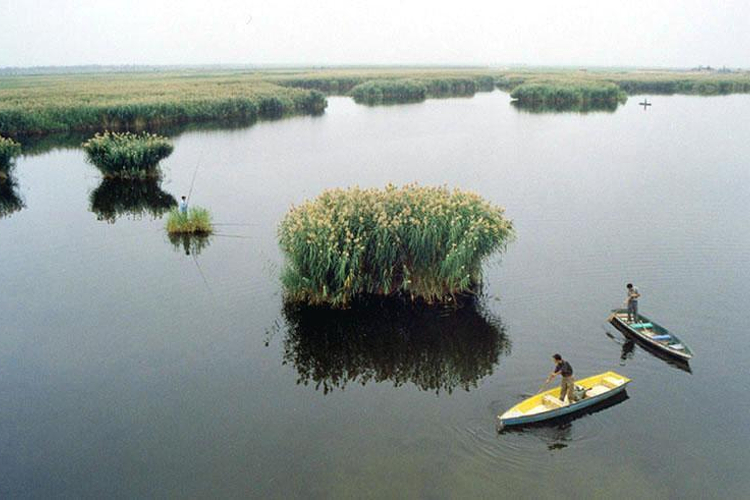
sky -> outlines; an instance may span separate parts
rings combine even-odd
[[[687,67],[702,65],[750,68],[750,18],[744,1],[650,0],[608,1],[538,0],[493,1],[293,0],[179,0],[0,0],[0,67],[143,64],[147,65],[202,64],[366,65],[415,64],[444,65],[505,65],[510,64],[600,66]]]

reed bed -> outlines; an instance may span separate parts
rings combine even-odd
[[[86,75],[59,75],[36,77],[8,77],[0,80],[0,134],[12,136],[31,135],[44,135],[57,132],[114,130],[119,131],[159,130],[173,125],[203,122],[248,121],[297,114],[320,114],[325,108],[327,103],[322,92],[280,86],[268,82],[253,74],[218,73],[158,73],[154,74]]]
[[[497,251],[503,250],[514,234],[512,224],[504,215],[504,209],[492,205],[473,193],[439,187],[422,187],[415,185],[400,187],[390,185],[383,189],[337,189],[326,191],[318,197],[290,210],[279,226],[280,246],[288,261],[281,278],[289,301],[314,305],[323,304],[335,307],[346,307],[358,298],[370,296],[396,296],[433,303],[452,303],[459,294],[471,293],[481,281],[482,260]]]
[[[603,82],[561,82],[557,83],[525,83],[518,86],[511,92],[511,98],[521,103],[532,104],[541,104],[549,106],[562,105],[582,105],[624,102],[627,98],[626,93],[613,83]]]
[[[165,137],[145,132],[140,134],[127,133],[119,133],[106,131],[95,136],[82,144],[90,162],[100,169],[105,176],[114,177],[146,177],[158,175],[156,168],[159,162],[171,154],[173,150],[173,146],[170,140]]]
[[[0,136],[0,179],[4,178],[8,175],[3,173],[3,172],[8,170],[14,157],[21,153],[21,145],[12,139]]]
[[[213,232],[213,227],[211,214],[207,209],[200,207],[190,207],[186,213],[181,212],[178,208],[174,208],[169,212],[166,225],[166,229],[169,235],[187,234],[208,236]]]
[[[427,98],[427,87],[421,82],[414,80],[373,80],[357,85],[351,90],[350,94],[356,103],[373,104],[401,102],[418,102]]]

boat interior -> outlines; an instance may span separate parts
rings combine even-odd
[[[533,415],[542,413],[570,406],[571,402],[567,398],[563,401],[559,399],[561,389],[559,387],[542,392],[520,403],[504,414],[503,417],[510,418]],[[583,390],[583,399],[596,397],[611,391],[629,382],[629,379],[623,377],[613,372],[607,372],[602,374],[586,378],[575,382],[575,385]]]
[[[654,324],[646,318],[640,317],[635,321],[629,321],[627,311],[619,310],[614,315],[615,317],[630,328],[639,332],[642,336],[646,337],[655,342],[674,350],[681,351],[685,350],[685,346],[676,338],[665,329],[659,326]]]

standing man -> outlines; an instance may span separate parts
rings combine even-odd
[[[188,204],[185,196],[183,195],[180,202],[179,203],[179,210],[180,214],[186,215],[188,210]]]
[[[637,288],[631,283],[627,283],[627,310],[628,322],[636,322],[638,319],[638,299],[640,295]]]
[[[573,370],[571,366],[568,362],[563,360],[560,354],[553,354],[553,360],[556,365],[553,372],[548,377],[546,382],[548,383],[552,381],[554,377],[560,374],[562,378],[561,385],[560,400],[564,401],[566,395],[570,404],[574,402],[574,397],[573,393],[574,387]]]

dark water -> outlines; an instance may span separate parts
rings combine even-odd
[[[335,97],[324,116],[295,118],[236,130],[187,132],[177,137],[161,183],[133,186],[104,184],[79,149],[59,149],[18,160],[11,196],[0,192],[0,496],[152,496],[300,498],[369,497],[471,498],[475,497],[742,498],[750,487],[750,410],[745,391],[749,346],[744,316],[750,294],[750,168],[750,97],[652,97],[653,106],[644,112],[636,95],[613,113],[526,113],[509,106],[507,94],[497,92],[468,99],[431,100],[418,104],[373,109]],[[289,206],[335,186],[415,182],[470,188],[506,208],[520,235],[504,257],[487,263],[485,297],[477,306],[452,315],[444,311],[407,312],[393,307],[328,315],[283,307],[277,275],[281,264],[275,228]],[[553,352],[562,352],[581,377],[611,368],[633,379],[627,399],[601,411],[553,426],[496,434],[494,417],[537,388],[550,368]],[[625,341],[605,320],[611,308],[621,306],[627,280],[640,286],[642,312],[678,333],[696,352],[690,374]],[[212,209],[220,233],[207,241],[169,241],[158,215],[187,190],[199,164],[192,202]]]

